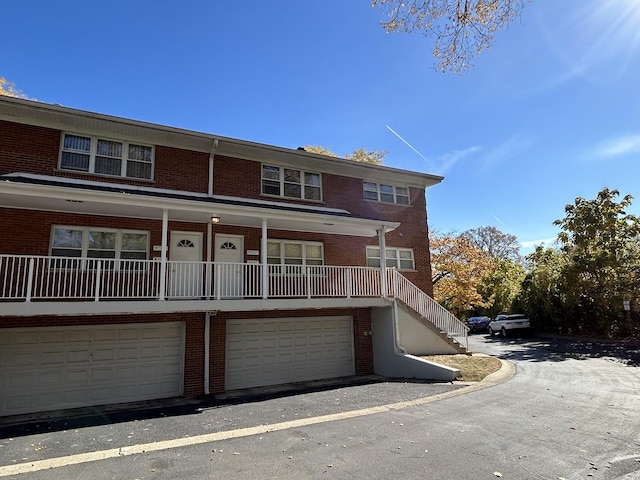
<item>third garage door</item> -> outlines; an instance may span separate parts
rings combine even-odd
[[[257,319],[227,320],[225,389],[229,390],[354,375],[352,317],[312,317],[277,319]]]

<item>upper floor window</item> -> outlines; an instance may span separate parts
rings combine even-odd
[[[128,142],[64,133],[60,161],[60,168],[64,169],[106,175],[142,179],[152,179],[153,155],[153,147]]]
[[[400,187],[391,185],[381,184],[370,182],[363,182],[364,192],[364,199],[389,203],[393,203],[405,205],[409,205],[409,191],[407,187]]]
[[[320,242],[309,242],[282,240],[269,240],[267,244],[267,264],[296,265],[323,265],[323,244]]]
[[[385,251],[387,267],[394,267],[405,270],[414,270],[414,261],[413,250],[408,248],[386,248]],[[381,267],[380,247],[366,247],[366,258],[368,267]]]
[[[262,194],[275,196],[317,201],[322,201],[321,175],[317,173],[288,168],[269,165],[262,165]]]

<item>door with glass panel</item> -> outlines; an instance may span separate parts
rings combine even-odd
[[[169,297],[174,298],[193,298],[203,296],[203,287],[204,265],[202,262],[202,235],[199,233],[187,232],[171,232],[171,236],[169,253],[170,257],[169,280]]]
[[[215,295],[224,298],[238,298],[244,296],[244,287],[245,283],[244,274],[244,237],[240,235],[227,235],[215,234],[215,256],[214,289]]]

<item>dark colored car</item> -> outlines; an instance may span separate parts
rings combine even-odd
[[[466,323],[469,329],[469,333],[475,333],[488,331],[488,326],[491,321],[490,317],[482,316],[477,317],[470,317]]]

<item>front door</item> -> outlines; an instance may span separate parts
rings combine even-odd
[[[215,286],[215,290],[216,294],[223,298],[243,297],[244,293],[244,276],[243,272],[244,254],[244,237],[236,235],[227,235],[215,234],[215,257],[216,269],[214,282],[219,282]]]
[[[191,232],[180,232],[172,231],[170,238],[170,246],[169,250],[170,260],[170,265],[169,298],[191,298],[203,296],[203,280],[204,266],[202,262],[202,234]]]

